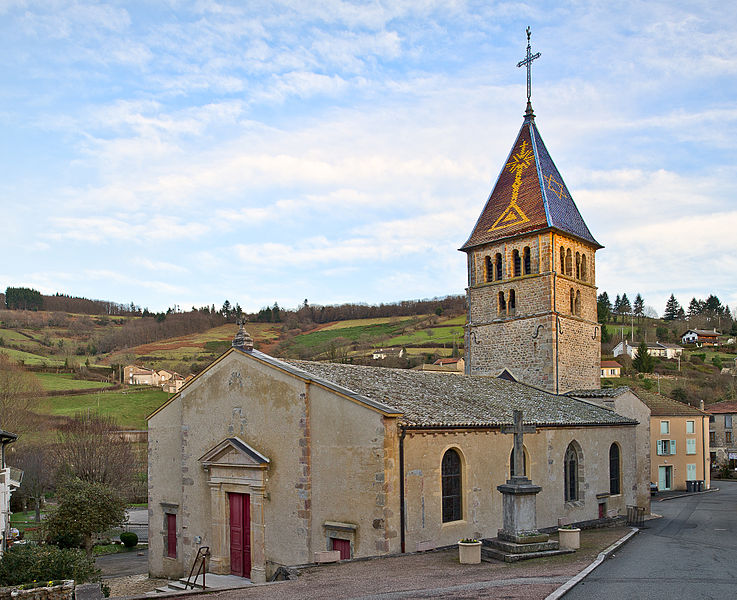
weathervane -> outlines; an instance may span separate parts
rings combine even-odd
[[[526,30],[527,38],[527,42],[526,57],[516,65],[519,67],[526,66],[527,70],[527,106],[525,116],[534,116],[531,104],[531,66],[533,61],[541,56],[540,51],[533,55],[531,53],[531,43],[530,45],[531,30],[529,25]]]

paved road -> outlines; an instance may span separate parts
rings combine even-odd
[[[102,570],[103,578],[143,574],[148,572],[148,550],[140,550],[129,552],[100,556],[95,559],[96,566]]]
[[[628,598],[666,599],[671,600],[682,599],[695,600],[715,598],[721,600],[737,596],[737,482],[718,481],[714,483],[721,491],[652,503],[652,511],[664,517],[645,522],[647,527],[565,596],[566,600],[584,599],[609,600]]]
[[[126,511],[128,518],[128,522],[125,528],[127,531],[131,531],[137,534],[140,542],[148,542],[148,513],[147,509],[131,508]]]

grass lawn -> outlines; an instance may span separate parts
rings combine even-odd
[[[293,347],[315,348],[327,343],[332,340],[340,337],[356,341],[364,337],[368,340],[375,338],[387,337],[392,335],[402,328],[405,322],[389,323],[381,323],[335,329],[324,329],[300,335],[295,338],[292,343]]]
[[[142,389],[101,392],[70,396],[44,397],[38,410],[39,413],[61,416],[72,416],[89,410],[96,413],[114,418],[119,426],[135,430],[145,430],[147,426],[146,417],[168,399],[172,395],[153,387],[147,387]]]
[[[395,325],[406,324],[412,321],[428,317],[430,315],[421,315],[419,316],[410,318],[404,317],[382,317],[366,319],[355,319],[336,322],[328,326],[321,329],[321,331],[336,330],[362,326],[379,325],[390,323]]]
[[[103,382],[75,379],[71,373],[36,373],[35,375],[40,381],[44,389],[48,391],[57,391],[77,389],[95,389],[108,387],[113,384]]]

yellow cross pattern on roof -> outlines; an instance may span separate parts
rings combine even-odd
[[[515,201],[513,200],[488,231],[493,231],[512,226],[528,222],[529,219]]]
[[[519,169],[524,169],[532,163],[534,156],[532,150],[528,147],[528,143],[525,139],[521,144],[520,149],[514,153],[506,165],[506,169],[513,173]]]
[[[547,183],[547,188],[555,194],[559,200],[563,197],[569,198],[565,191],[565,189],[562,183],[554,179],[552,175],[550,175],[546,178],[544,177]]]

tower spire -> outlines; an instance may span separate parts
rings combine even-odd
[[[531,45],[530,41],[531,35],[531,30],[529,26],[526,28],[527,40],[526,57],[517,64],[517,67],[526,66],[527,72],[527,104],[525,113],[525,117],[530,119],[535,118],[531,104],[531,68],[532,62],[541,56],[540,51],[533,55],[531,52]]]

